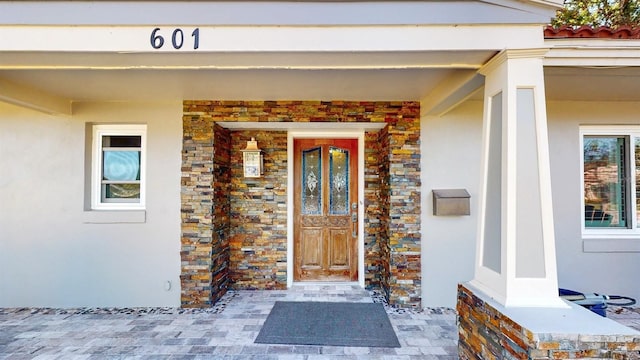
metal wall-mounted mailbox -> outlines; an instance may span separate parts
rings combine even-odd
[[[453,216],[470,215],[470,194],[464,189],[433,189],[433,215],[440,216]]]

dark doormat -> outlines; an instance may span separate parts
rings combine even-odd
[[[382,304],[376,303],[307,302],[279,302],[275,303],[254,343],[279,344],[342,346],[363,347],[401,347]]]

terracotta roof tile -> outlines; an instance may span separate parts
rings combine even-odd
[[[544,37],[547,39],[570,38],[597,38],[620,39],[640,39],[640,27],[633,28],[626,26],[624,26],[614,29],[607,27],[599,27],[595,28],[590,26],[573,27],[569,26],[563,26],[559,28],[555,28],[551,26],[547,26],[544,31]]]

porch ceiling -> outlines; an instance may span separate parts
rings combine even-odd
[[[618,67],[545,67],[545,83],[547,99],[552,100],[581,101],[640,101],[640,67],[622,66]]]
[[[640,101],[640,67],[623,66],[617,67],[593,66],[545,66],[544,70],[545,82],[545,93],[547,101]],[[481,89],[473,94],[469,99],[481,101],[484,96]]]
[[[487,51],[464,52],[423,52],[352,54],[297,54],[283,61],[283,54],[248,54],[244,57],[211,54],[207,57],[178,58],[171,55],[150,57],[146,54],[132,54],[128,57],[101,57],[96,54],[52,54],[38,56],[31,54],[0,54],[0,100],[21,104],[38,109],[40,102],[45,112],[53,101],[59,104],[75,102],[106,101],[181,101],[185,99],[272,100],[400,100],[423,101],[438,97],[444,84],[455,83],[456,79],[469,77],[496,52]],[[548,100],[573,100],[640,101],[640,67],[589,67],[547,66],[545,70],[546,91]],[[483,94],[479,92],[472,98],[481,99]],[[592,84],[598,84],[596,91]]]
[[[285,70],[281,69],[251,70],[197,70],[22,70],[0,71],[0,78],[77,102],[94,101],[179,101],[186,99],[271,100],[283,99],[296,100],[417,100],[428,93],[432,88],[455,70],[448,69],[379,69],[371,70],[361,69],[339,70]]]
[[[330,100],[419,100],[430,93],[436,86],[458,70],[474,71],[494,55],[494,51],[409,51],[405,52],[374,52],[220,53],[191,54],[187,55],[148,53],[82,53],[78,54],[56,53],[39,54],[22,52],[0,54],[0,80],[42,93],[73,102],[98,101],[180,101],[184,99],[305,100],[313,99]],[[0,87],[0,99],[3,91]]]

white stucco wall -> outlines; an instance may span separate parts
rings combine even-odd
[[[479,191],[482,131],[482,101],[468,101],[442,117],[423,117],[421,123],[422,225],[422,303],[424,307],[455,307],[457,295],[457,283],[469,281],[473,278],[476,245],[477,211]],[[466,189],[470,195],[471,216],[433,216],[432,189],[457,189]]]
[[[180,306],[180,184],[182,105],[177,102],[170,104],[135,104],[115,103],[74,105],[74,115],[70,117],[54,117],[0,103],[0,307],[31,306],[62,307],[97,306]],[[85,123],[134,122],[147,124],[147,174],[148,178],[146,219],[145,223],[125,224],[86,224],[84,211],[85,165]],[[167,282],[171,282],[171,288],[167,291]]]
[[[422,156],[423,210],[422,221],[423,307],[443,306],[454,307],[456,299],[456,284],[473,279],[473,270],[477,224],[478,189],[480,172],[480,155],[482,123],[482,102],[468,101],[441,118],[423,117],[421,125]],[[630,296],[640,300],[640,287],[636,276],[640,273],[640,252],[584,252],[581,231],[581,210],[579,125],[584,124],[605,125],[640,124],[640,103],[622,102],[609,103],[597,102],[565,102],[548,102],[548,118],[553,204],[559,286],[583,292]],[[471,195],[471,216],[454,217],[432,216],[432,190],[444,188],[466,188]],[[618,241],[616,248],[621,249]]]
[[[0,103],[0,307],[27,306],[69,307],[84,306],[180,306],[180,203],[181,103],[161,104],[88,103],[75,105],[72,117],[55,117]],[[482,101],[468,101],[442,117],[422,117],[421,131],[423,211],[422,222],[423,306],[455,306],[457,283],[470,280],[473,276],[475,250],[482,119]],[[640,299],[640,290],[636,277],[640,270],[640,252],[584,252],[580,228],[580,154],[578,129],[580,124],[639,124],[640,103],[549,102],[548,113],[557,260],[560,286],[580,291],[627,295]],[[85,123],[140,122],[148,124],[148,188],[146,222],[137,224],[84,224],[85,124]],[[471,195],[471,216],[432,216],[432,189],[465,188]],[[166,291],[167,280],[171,282],[172,288]]]
[[[551,102],[547,104],[549,128],[551,171],[554,211],[559,286],[583,292],[593,292],[602,294],[627,295],[640,300],[640,286],[637,278],[640,273],[640,252],[584,252],[581,231],[581,195],[580,183],[582,179],[580,172],[580,163],[579,126],[589,124],[599,125],[640,124],[640,102]]]

